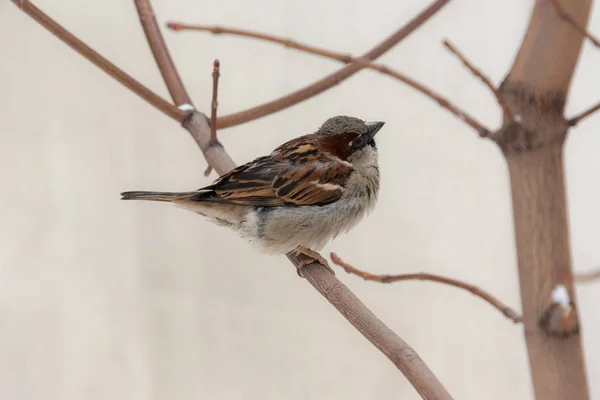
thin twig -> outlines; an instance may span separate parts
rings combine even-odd
[[[168,28],[175,31],[180,31],[191,30],[209,32],[216,35],[225,34],[251,38],[279,44],[285,47],[292,48],[301,51],[324,57],[337,60],[347,64],[352,63],[355,58],[348,54],[343,54],[325,49],[300,43],[296,41],[264,33],[250,31],[241,29],[225,27],[217,25],[210,26],[208,25],[195,25],[178,22],[170,22],[166,24]]]
[[[211,112],[210,127],[211,131],[211,144],[216,145],[218,142],[216,132],[216,123],[218,103],[218,83],[220,75],[220,63],[218,59],[215,59],[213,65],[213,73],[212,71],[213,83],[212,91]],[[204,176],[209,176],[213,169],[211,165],[209,164],[204,172]]]
[[[595,46],[600,48],[600,40],[595,37],[590,33],[583,27],[576,23],[573,19],[564,9],[560,4],[558,0],[550,0],[553,4],[555,9],[561,18],[562,18],[567,22],[575,29],[583,35],[592,42]]]
[[[176,31],[191,30],[209,32],[216,34],[228,34],[257,39],[269,42],[280,44],[286,47],[331,59],[340,61],[347,64],[355,63],[365,68],[374,70],[386,75],[390,76],[406,84],[436,102],[442,107],[456,116],[478,132],[479,136],[486,137],[490,135],[490,130],[477,121],[470,115],[453,104],[449,100],[422,84],[407,76],[384,65],[370,62],[367,60],[356,58],[348,54],[337,53],[333,51],[299,43],[295,41],[264,33],[255,32],[234,28],[230,28],[219,26],[191,25],[175,22],[171,22],[166,25],[171,29]]]
[[[234,126],[266,116],[290,107],[319,94],[342,82],[360,70],[364,68],[364,64],[353,63],[329,75],[310,85],[277,99],[252,108],[218,118],[217,125],[218,129],[223,129]],[[361,57],[362,61],[371,61],[382,55],[426,22],[451,0],[436,0],[422,12],[414,18],[407,24]]]
[[[572,118],[567,121],[568,126],[572,127],[576,125],[597,111],[600,110],[600,102],[581,113]]]
[[[87,45],[56,22],[29,1],[25,0],[11,0],[14,4],[42,26],[78,53],[84,57],[110,76],[122,84],[150,104],[166,115],[180,122],[184,119],[185,113],[165,100],[119,68]]]
[[[142,27],[158,67],[165,83],[174,103],[178,106],[186,104],[193,105],[173,62],[156,20],[155,15],[149,0],[135,0],[135,3]]]
[[[212,98],[211,107],[211,139],[215,144],[217,141],[216,130],[216,124],[218,101],[218,85],[220,74],[220,63],[218,59],[215,59],[213,66],[213,71],[212,75],[213,79]]]
[[[588,283],[600,280],[600,268],[591,271],[576,273],[575,276],[575,281],[578,283]]]
[[[381,275],[369,273],[358,269],[347,263],[334,253],[330,255],[332,262],[341,267],[348,273],[356,275],[367,281],[374,281],[382,283],[391,283],[400,281],[415,280],[422,280],[440,283],[466,290],[487,302],[516,324],[522,321],[521,316],[515,311],[490,294],[475,286],[458,280],[428,273],[420,273],[393,275]]]
[[[487,76],[485,75],[477,68],[470,62],[467,59],[458,49],[447,40],[444,40],[443,43],[446,48],[456,56],[469,71],[483,82],[493,94],[497,102],[501,107],[504,113],[506,118],[511,122],[515,121],[515,119],[508,107],[504,101],[499,91]]]

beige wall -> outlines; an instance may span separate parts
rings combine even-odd
[[[217,228],[190,213],[162,204],[120,202],[118,192],[131,189],[191,190],[211,182],[202,175],[206,162],[184,131],[66,47],[5,0],[0,0],[0,399],[22,400],[155,399],[321,399],[418,398],[405,379],[281,258],[260,255],[226,229]],[[379,138],[383,180],[379,207],[360,227],[326,247],[359,266],[374,272],[434,272],[468,280],[487,289],[519,310],[507,168],[498,150],[427,99],[393,80],[368,71],[309,101],[285,111],[219,134],[232,157],[240,163],[266,153],[285,140],[314,130],[325,118],[342,113],[388,122]],[[425,282],[383,286],[338,273],[339,277],[371,308],[417,350],[457,399],[530,399],[531,393],[521,329],[467,293]],[[498,83],[503,78],[524,31],[532,2],[458,0],[381,60],[438,89],[492,127],[499,123],[500,113],[491,96],[440,45],[447,36]],[[369,48],[425,6],[427,1],[155,1],[160,22],[172,19],[253,28],[356,54]],[[164,33],[190,93],[199,107],[209,109],[212,59],[221,58],[220,111],[225,114],[272,99],[339,68],[334,62],[243,39]],[[122,68],[167,98],[166,92],[147,47],[131,1],[39,1],[35,3]],[[600,115],[573,131],[566,148],[574,264],[578,271],[600,264],[600,133]],[[592,398],[600,398],[600,323],[600,284],[579,287],[579,295]],[[567,110],[571,115],[600,99],[600,51],[586,43]],[[597,8],[589,25],[600,35],[600,12]]]

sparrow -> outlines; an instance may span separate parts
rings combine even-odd
[[[380,185],[377,147],[375,143],[375,136],[385,122],[368,122],[349,116],[336,116],[325,121],[316,132],[293,139],[277,147],[272,153],[239,166],[216,179],[211,185],[189,192],[163,192],[131,191],[121,193],[123,200],[144,200],[168,202],[206,217],[218,225],[230,227],[265,253],[276,254],[295,253],[308,264],[317,260],[329,268],[326,260],[316,252],[341,233],[346,233],[375,207]]]

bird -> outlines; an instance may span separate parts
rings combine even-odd
[[[328,119],[313,133],[301,136],[282,144],[266,156],[259,157],[235,168],[219,177],[210,185],[194,191],[182,192],[129,191],[121,193],[122,200],[143,200],[167,202],[204,216],[218,225],[230,228],[263,252],[269,254],[295,254],[300,263],[296,265],[300,275],[300,269],[316,260],[333,272],[318,251],[341,233],[347,233],[375,208],[378,196],[380,184],[377,146],[374,138],[386,122],[367,122],[355,117],[340,115]]]

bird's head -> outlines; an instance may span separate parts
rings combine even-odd
[[[337,116],[329,119],[317,130],[316,135],[323,151],[325,151],[343,160],[351,163],[356,166],[368,166],[377,164],[377,148],[375,142],[375,136],[385,123],[383,122],[366,122],[360,119],[348,116]]]

